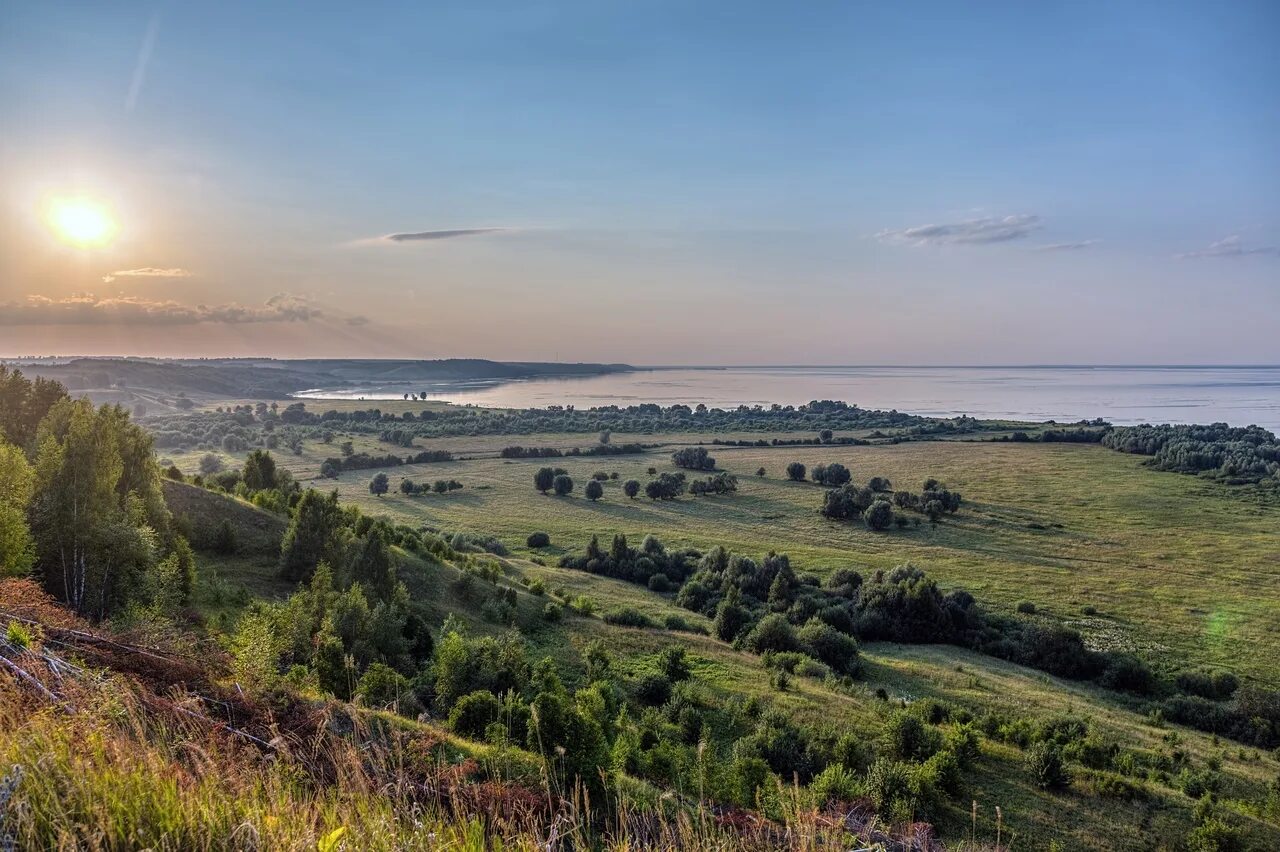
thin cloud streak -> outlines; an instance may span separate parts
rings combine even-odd
[[[1099,241],[1095,239],[1088,239],[1088,240],[1041,245],[1032,247],[1031,251],[1042,252],[1075,251],[1089,248],[1097,244]]]
[[[1206,249],[1182,253],[1175,256],[1180,259],[1188,259],[1222,257],[1267,256],[1280,256],[1280,247],[1272,246],[1250,246],[1244,243],[1240,235],[1231,235],[1213,243]]]
[[[181,268],[167,268],[144,267],[135,269],[117,270],[102,276],[102,282],[110,283],[119,277],[165,278],[183,278],[192,276],[191,271]]]
[[[874,235],[883,242],[921,246],[964,244],[979,245],[1005,242],[1022,239],[1042,227],[1041,218],[1033,214],[1017,214],[1003,217],[986,217],[945,224],[929,224],[903,229],[885,229]]]
[[[278,322],[305,322],[321,318],[323,313],[303,298],[289,294],[274,295],[260,306],[245,306],[233,303],[218,305],[189,305],[170,300],[149,300],[136,297],[100,298],[91,294],[78,294],[58,299],[32,294],[24,301],[0,302],[0,326],[95,325],[175,326],[215,323],[233,325]]]
[[[145,81],[147,71],[158,33],[160,21],[160,15],[158,11],[152,15],[142,41],[135,66],[125,104],[126,112],[132,112],[135,107]]]
[[[398,242],[430,241],[500,232],[507,229],[501,228],[470,228],[468,229],[451,229],[396,233],[385,235],[382,239],[387,241]]]

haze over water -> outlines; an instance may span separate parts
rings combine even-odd
[[[1071,421],[1101,417],[1116,424],[1225,422],[1238,426],[1255,424],[1280,433],[1280,366],[1244,367],[1068,367],[781,367],[667,368],[581,378],[558,378],[496,383],[419,386],[387,385],[374,387],[308,391],[297,396],[312,398],[400,399],[405,392],[427,391],[427,398],[488,407],[537,408],[553,405],[595,406],[655,403],[666,406],[678,403],[726,408],[742,405],[800,405],[815,399],[838,399],[867,408],[892,409],[920,415],[946,417],[965,414],[979,418]]]

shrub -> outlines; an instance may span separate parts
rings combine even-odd
[[[639,493],[641,489],[641,483],[635,479],[629,479],[623,483],[623,493],[629,498],[634,499]]]
[[[585,489],[585,496],[590,500],[594,502],[603,496],[603,488],[600,481],[594,478],[587,482]]]
[[[814,804],[820,808],[837,803],[854,801],[859,797],[860,787],[858,780],[848,769],[837,763],[831,763],[811,781],[809,788],[814,798]]]
[[[592,474],[592,480],[601,482],[608,481],[610,477],[608,473],[604,471],[597,471]]]
[[[1187,852],[1242,852],[1245,848],[1244,843],[1238,831],[1217,817],[1208,817],[1187,836]]]
[[[1239,683],[1237,678],[1229,672],[1201,670],[1179,672],[1175,681],[1178,689],[1184,693],[1218,701],[1224,701],[1230,698],[1238,688]]]
[[[643,704],[650,706],[664,706],[671,698],[671,682],[665,675],[657,674],[651,674],[642,678],[637,684],[635,690],[636,699]]]
[[[806,468],[804,464],[797,462],[792,462],[787,465],[786,472],[788,479],[799,482],[805,480],[806,474]]]
[[[547,547],[551,544],[551,540],[549,534],[542,532],[534,532],[528,536],[526,543],[529,548],[543,548]]]
[[[1105,687],[1141,695],[1148,695],[1154,690],[1156,683],[1155,675],[1147,665],[1130,654],[1115,654],[1098,681]]]
[[[747,648],[758,654],[762,654],[767,651],[794,651],[800,649],[794,629],[784,616],[775,613],[765,617],[748,633],[745,642]]]
[[[672,455],[672,462],[678,467],[701,471],[709,471],[716,469],[716,461],[714,457],[710,456],[704,447],[688,447],[675,451]]]
[[[917,715],[906,712],[898,712],[891,717],[886,729],[890,752],[897,757],[906,760],[925,760],[934,754],[941,746],[941,736],[937,731],[923,722]]]
[[[1217,773],[1207,770],[1193,771],[1189,769],[1183,769],[1177,778],[1176,785],[1182,792],[1190,798],[1198,800],[1207,794],[1216,794],[1220,785],[1220,777]]]
[[[455,732],[463,736],[475,739],[483,738],[487,727],[499,719],[502,709],[502,702],[488,690],[477,690],[461,697],[451,711],[448,718],[449,727]]]
[[[859,670],[858,649],[856,639],[815,618],[805,623],[798,633],[798,641],[805,652],[841,673],[852,674]]]
[[[405,715],[415,713],[418,707],[415,694],[408,679],[385,664],[373,662],[362,676],[357,685],[356,694],[366,705],[376,707],[386,707]]]
[[[1016,608],[1016,612],[1024,614],[1035,614],[1037,611],[1037,607],[1033,602],[1024,600],[1017,603]]]
[[[543,608],[542,616],[544,620],[551,623],[555,623],[561,621],[563,617],[563,611],[561,605],[554,601],[549,601]]]
[[[1032,746],[1026,757],[1026,762],[1036,784],[1043,789],[1055,789],[1064,787],[1070,782],[1070,776],[1062,757],[1061,747],[1055,743],[1042,741]]]
[[[660,593],[666,593],[671,591],[673,587],[673,583],[667,575],[660,573],[655,573],[649,577],[647,584],[648,588],[652,591]]]
[[[552,487],[556,496],[566,496],[572,492],[574,487],[574,483],[571,477],[566,474],[559,474],[554,477]]]
[[[658,626],[653,620],[643,613],[631,606],[618,609],[611,610],[603,614],[602,618],[607,624],[643,628],[650,628]]]
[[[864,515],[865,524],[870,530],[881,531],[888,529],[893,519],[893,513],[891,505],[887,500],[878,499],[873,502]]]

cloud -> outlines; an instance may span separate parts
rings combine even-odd
[[[168,278],[180,278],[189,277],[193,274],[184,268],[166,268],[142,267],[142,268],[114,271],[102,277],[103,283],[110,283],[119,277],[145,277]]]
[[[386,235],[381,239],[393,242],[407,242],[440,240],[498,232],[507,230],[502,228],[472,228],[468,229],[433,230],[429,231],[396,233]]]
[[[1240,235],[1231,235],[1213,243],[1206,249],[1179,254],[1175,256],[1182,259],[1217,257],[1268,256],[1280,256],[1280,247],[1272,246],[1250,246],[1244,243]]]
[[[369,318],[361,315],[354,315],[347,318],[345,321],[348,326],[357,327],[366,325],[370,322]]]
[[[322,313],[303,298],[287,294],[274,295],[260,306],[245,306],[233,303],[218,305],[189,305],[173,301],[159,301],[130,297],[100,298],[90,294],[78,294],[58,299],[35,295],[28,296],[26,300],[0,303],[0,326],[93,325],[183,326],[205,323],[240,324],[279,322],[304,322],[320,318]]]
[[[1041,227],[1041,217],[1031,214],[1019,214],[1002,217],[985,217],[948,224],[930,224],[904,229],[888,229],[875,234],[876,238],[884,242],[909,244],[919,246],[957,244],[985,244],[1005,242],[1024,238]]]
[[[1095,245],[1100,241],[1093,239],[1087,239],[1089,240],[1040,245],[1032,248],[1033,251],[1042,252],[1072,251],[1085,249]]]

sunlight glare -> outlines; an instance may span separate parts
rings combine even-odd
[[[109,208],[101,203],[85,197],[55,198],[48,205],[46,220],[55,237],[67,245],[78,248],[93,248],[106,246],[113,240],[118,230],[118,226]]]

